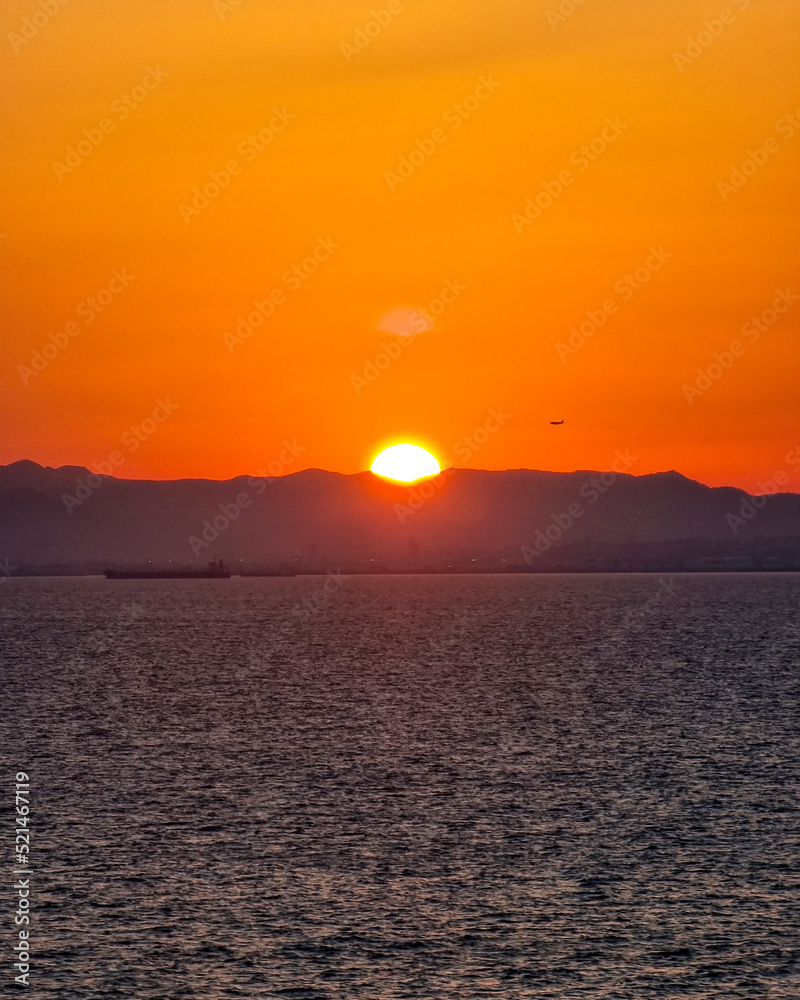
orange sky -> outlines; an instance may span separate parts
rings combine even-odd
[[[797,395],[800,278],[797,273],[800,114],[798,10],[796,1],[590,0],[573,8],[556,0],[393,0],[379,32],[357,36],[385,2],[170,0],[5,0],[2,7],[4,154],[2,167],[3,463],[25,457],[50,465],[99,463],[118,450],[120,477],[234,476],[281,464],[286,473],[312,466],[349,473],[367,468],[379,447],[406,439],[429,447],[442,462],[475,468],[608,469],[618,448],[635,454],[635,474],[673,468],[707,483],[753,487],[786,466],[785,454],[800,442]],[[448,286],[449,305],[407,341],[378,328],[383,316],[401,307],[425,308]],[[612,298],[613,311],[594,335],[570,355],[556,346]],[[462,460],[454,447],[499,409],[509,416]],[[697,377],[737,340],[743,348],[703,391],[686,393]],[[245,340],[225,339],[258,300],[273,313]],[[762,161],[737,189],[724,187],[750,150]],[[790,291],[756,337],[741,326],[771,308],[778,290]],[[192,212],[193,189],[224,179],[220,193]],[[536,195],[548,206],[531,222],[521,215]],[[386,368],[363,370],[390,345]],[[602,133],[590,158],[579,151]]]

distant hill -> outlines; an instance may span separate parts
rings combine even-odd
[[[0,558],[20,567],[83,567],[182,564],[203,564],[215,556],[232,565],[289,563],[303,570],[343,564],[357,568],[451,568],[484,569],[606,568],[713,567],[715,560],[752,559],[800,567],[800,494],[786,493],[756,499],[733,487],[710,488],[672,471],[643,476],[593,471],[562,473],[527,470],[491,471],[457,470],[408,487],[377,479],[370,473],[344,475],[313,469],[270,480],[244,476],[229,480],[138,481],[95,476],[82,467],[48,468],[25,460],[0,468]]]

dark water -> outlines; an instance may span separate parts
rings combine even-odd
[[[798,998],[798,696],[800,575],[739,576],[355,577],[303,604],[324,582],[319,578],[201,581],[7,580],[0,587],[6,629],[3,695],[4,788],[21,767],[33,776],[33,997],[40,998],[438,998]],[[11,980],[11,907],[5,907],[3,989],[21,995]],[[11,820],[4,835],[11,870]]]

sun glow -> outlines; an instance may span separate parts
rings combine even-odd
[[[382,477],[405,483],[412,482],[422,478],[437,475],[440,471],[440,466],[436,458],[423,448],[410,444],[398,444],[385,449],[374,460],[371,467],[373,473]]]

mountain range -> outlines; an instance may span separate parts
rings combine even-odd
[[[54,567],[95,571],[103,566],[203,565],[212,558],[223,558],[229,566],[291,565],[298,571],[323,571],[334,564],[355,570],[422,570],[744,568],[800,568],[800,494],[783,492],[754,497],[734,487],[708,487],[674,471],[638,476],[622,471],[580,471],[561,473],[522,469],[503,471],[450,469],[434,479],[403,485],[378,478],[369,472],[347,475],[311,469],[276,478],[243,476],[224,481],[189,479],[169,481],[131,480],[96,475],[81,466],[45,467],[27,460],[0,467],[0,558],[24,571]],[[614,467],[627,467],[622,452]]]

